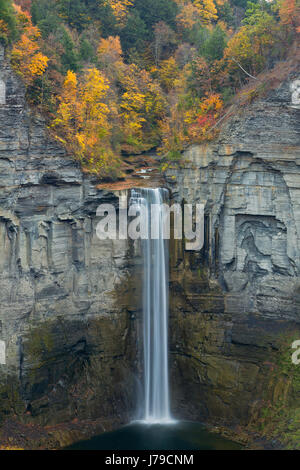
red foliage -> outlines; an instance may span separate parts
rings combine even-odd
[[[213,115],[207,114],[209,115],[199,116],[197,120],[197,124],[201,127],[209,126],[213,126],[214,125],[216,121]]]

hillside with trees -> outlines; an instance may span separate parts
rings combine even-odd
[[[179,161],[183,150],[187,145],[213,139],[218,134],[218,124],[225,116],[234,99],[248,83],[257,82],[247,93],[247,100],[253,100],[263,89],[263,82],[257,77],[269,71],[286,58],[299,39],[300,29],[300,0],[256,0],[249,2],[245,0],[14,0],[0,0],[0,41],[7,49],[14,70],[24,81],[29,102],[47,117],[50,131],[82,165],[85,170],[96,174],[102,179],[116,179],[122,177],[122,157],[127,154],[137,154],[155,149],[163,158],[165,168],[170,161]]]

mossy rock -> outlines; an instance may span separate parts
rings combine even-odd
[[[257,430],[266,438],[270,440],[275,439],[282,443],[288,449],[300,450],[300,365],[294,365],[291,358],[293,352],[291,345],[295,339],[295,334],[288,334],[280,338],[280,348],[277,355],[277,359],[274,363],[270,374],[268,386],[265,392],[264,398],[260,404],[260,408],[256,422],[253,422],[250,428]]]

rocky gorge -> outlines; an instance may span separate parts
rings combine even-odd
[[[252,433],[274,440],[274,445],[296,448],[300,441],[300,367],[291,362],[293,341],[300,339],[300,277],[300,109],[294,98],[300,72],[295,68],[281,84],[225,121],[219,136],[214,142],[190,147],[183,156],[184,165],[167,169],[165,181],[174,202],[205,203],[205,245],[201,252],[186,252],[182,242],[172,241],[170,249],[170,354],[172,409],[177,417],[203,421],[223,428]],[[95,231],[97,222],[96,211],[100,203],[118,204],[119,190],[100,187],[96,179],[82,172],[78,164],[51,138],[44,119],[31,110],[26,103],[24,87],[12,72],[5,54],[0,52],[0,187],[0,253],[1,273],[0,344],[2,353],[0,363],[0,422],[3,428],[12,415],[18,423],[54,428],[61,423],[94,422],[98,432],[115,427],[130,420],[136,411],[136,394],[139,389],[140,363],[140,257],[133,244],[125,240],[98,240]],[[82,436],[77,429],[67,437],[71,441]],[[54,432],[55,446],[63,443]]]
[[[100,202],[118,203],[117,195],[103,190],[97,190],[93,181],[82,173],[79,166],[48,136],[45,121],[32,113],[26,105],[24,88],[12,73],[2,50],[0,67],[1,73],[1,84],[5,85],[5,103],[1,103],[1,208],[0,212],[1,250],[1,291],[0,336],[3,354],[0,369],[0,413],[2,422],[10,414],[20,415],[25,422],[32,420],[40,424],[55,424],[78,418],[83,419],[102,418],[109,428],[115,424],[128,420],[134,403],[133,392],[136,387],[133,371],[135,367],[135,331],[129,297],[134,300],[134,294],[129,296],[131,260],[126,241],[99,241],[95,233],[96,210]]]
[[[185,154],[184,168],[168,171],[168,180],[171,185],[174,201],[205,204],[205,246],[201,254],[184,251],[183,245],[176,242],[172,250],[171,299],[171,352],[173,360],[172,376],[178,412],[183,409],[189,416],[200,415],[215,423],[243,426],[270,436],[285,437],[291,448],[299,446],[300,428],[300,368],[291,362],[292,343],[300,337],[299,310],[299,240],[300,218],[299,192],[300,120],[299,97],[295,92],[300,70],[296,69],[278,86],[243,110],[235,109],[234,115],[223,126],[218,141],[211,144],[191,147]]]

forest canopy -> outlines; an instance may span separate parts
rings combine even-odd
[[[236,94],[251,80],[257,80],[257,76],[271,69],[280,61],[285,60],[292,45],[300,38],[300,0],[78,0],[0,0],[0,41],[9,51],[13,68],[25,83],[28,101],[48,117],[50,130],[75,158],[79,159],[85,169],[103,178],[114,179],[122,176],[122,158],[123,154],[140,153],[155,148],[163,156],[165,163],[179,160],[182,152],[187,145],[213,139],[218,131],[218,124]]]

